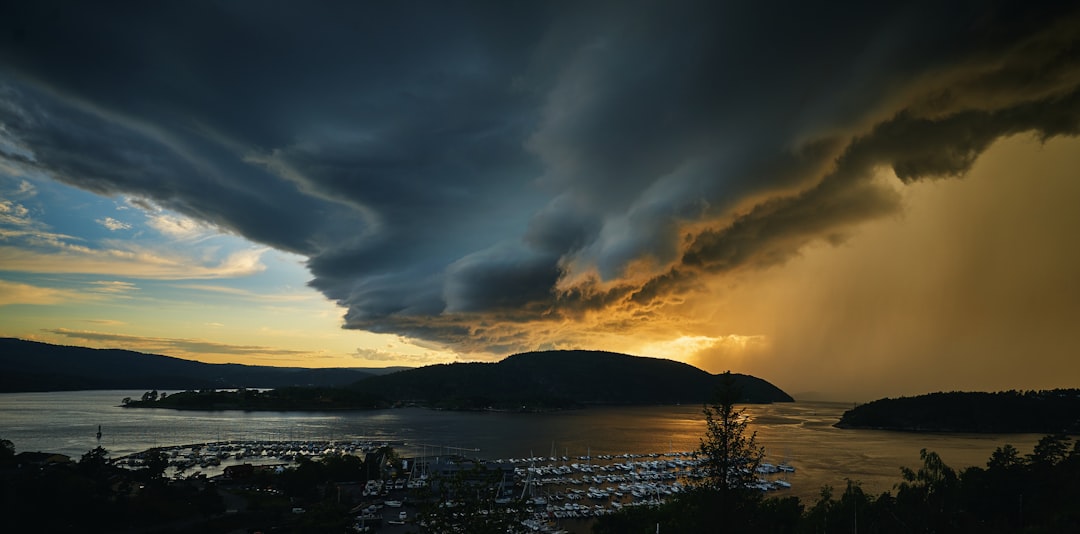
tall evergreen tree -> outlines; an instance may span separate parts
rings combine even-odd
[[[745,409],[736,409],[736,403],[741,400],[741,394],[729,370],[723,374],[721,385],[716,392],[712,403],[702,408],[706,421],[706,435],[701,438],[698,453],[703,459],[706,475],[702,482],[706,488],[724,493],[736,493],[746,491],[756,478],[755,470],[760,464],[766,451],[756,444],[756,432],[747,434],[748,419],[745,414]]]

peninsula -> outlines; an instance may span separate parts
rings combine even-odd
[[[941,392],[911,397],[887,398],[860,405],[844,413],[835,427],[925,432],[991,433],[1025,433],[1080,434],[1080,389],[1056,389],[1043,391],[967,392]]]
[[[643,357],[602,351],[560,350],[514,354],[496,363],[461,363],[433,365],[365,379],[353,384],[354,389],[402,402],[420,402],[436,408],[457,409],[544,410],[574,408],[591,405],[701,404],[709,401],[724,378],[687,364],[666,359]],[[742,394],[741,403],[791,402],[795,399],[774,385],[757,377],[733,373],[729,376]]]
[[[741,394],[742,403],[792,402],[791,396],[761,378],[739,374],[714,375],[690,365],[669,360],[598,351],[544,351],[512,355],[497,363],[460,363],[435,365],[365,378],[343,388],[292,388],[263,392],[248,390],[229,392],[211,390],[180,392],[163,398],[151,391],[141,399],[125,402],[125,406],[199,410],[239,409],[244,410],[314,410],[359,409],[414,405],[437,409],[487,411],[556,411],[598,405],[704,404],[724,381],[730,379]]]

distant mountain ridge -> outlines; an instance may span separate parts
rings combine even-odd
[[[531,352],[512,355],[497,363],[465,363],[441,364],[378,375],[353,369],[314,369],[203,363],[171,357],[116,349],[96,349],[56,345],[0,337],[0,392],[77,390],[92,389],[152,389],[172,391],[233,388],[285,388],[295,386],[345,387],[360,395],[401,403],[413,401],[435,408],[458,409],[547,410],[596,405],[707,403],[721,382],[722,378],[682,362],[601,351],[576,350]],[[791,396],[763,379],[735,373],[731,376],[745,403],[792,402]]]
[[[615,405],[694,403],[708,402],[721,381],[720,377],[687,364],[670,360],[599,351],[570,350],[532,352],[512,355],[497,363],[459,363],[428,366],[365,379],[353,385],[354,389],[396,401],[419,401],[435,407],[454,409],[557,409],[594,404]],[[769,382],[749,375],[732,374],[735,384],[742,392],[742,402],[755,403],[792,402],[792,397]]]
[[[343,368],[310,369],[230,364],[210,364],[166,356],[115,349],[100,349],[55,345],[12,338],[0,338],[0,392],[13,392],[118,389],[172,390],[249,387],[271,388],[293,386],[343,386],[374,375],[366,370]]]

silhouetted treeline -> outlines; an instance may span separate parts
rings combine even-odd
[[[123,405],[127,407],[146,408],[164,408],[182,410],[228,410],[271,411],[301,410],[306,411],[351,410],[382,408],[388,407],[389,403],[381,397],[345,388],[312,388],[290,387],[264,391],[242,388],[235,391],[224,391],[211,389],[196,391],[185,391],[161,396],[156,390],[147,393],[139,400],[123,399]]]
[[[178,481],[169,481],[163,478],[164,465],[132,471],[114,466],[107,458],[107,451],[99,447],[87,452],[77,461],[69,461],[65,456],[45,453],[27,453],[16,455],[10,441],[3,440],[6,453],[0,454],[0,514],[6,532],[113,532],[151,525],[171,525],[180,529],[195,520],[224,512],[222,500],[206,477],[199,475]]]
[[[1056,389],[1047,391],[966,392],[942,392],[912,397],[887,398],[860,405],[844,413],[836,426],[843,428],[868,428],[910,431],[975,432],[986,433],[1057,433],[1080,434],[1080,389]]]
[[[155,448],[138,455],[140,468],[130,469],[115,465],[104,448],[96,447],[74,461],[63,455],[37,452],[16,454],[12,441],[0,440],[0,532],[157,532],[188,533],[219,532],[345,532],[352,520],[349,510],[357,503],[349,488],[362,488],[365,481],[399,473],[400,460],[389,446],[367,455],[366,460],[350,454],[330,454],[314,460],[302,456],[290,467],[244,465],[236,478],[211,479],[198,472],[184,476],[179,472],[167,478],[168,454]],[[303,514],[294,513],[299,506]]]
[[[658,508],[637,508],[602,518],[594,527],[595,533],[654,533],[659,523],[661,532],[699,533],[712,532],[742,533],[861,533],[900,534],[920,532],[979,533],[1047,533],[1080,532],[1080,462],[1080,443],[1058,434],[1043,437],[1029,455],[1022,455],[1011,444],[1000,447],[991,455],[985,467],[971,467],[959,472],[947,466],[936,453],[923,450],[921,454],[922,465],[917,469],[901,468],[901,478],[893,489],[875,497],[864,492],[857,482],[852,482],[838,495],[829,487],[823,488],[819,501],[809,506],[795,497],[767,497],[748,489],[736,504],[718,505],[716,493],[701,489],[693,490]]]

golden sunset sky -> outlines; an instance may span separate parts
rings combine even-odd
[[[944,390],[1037,389],[1080,386],[1080,11],[1066,4],[1008,3],[807,6],[796,2],[738,7],[712,2],[515,3],[467,4],[153,3],[114,9],[88,3],[27,2],[0,10],[0,336],[93,347],[123,348],[203,361],[310,367],[379,367],[498,359],[522,351],[569,348],[608,350],[685,361],[714,373],[730,370],[762,377],[800,398],[859,400]]]

